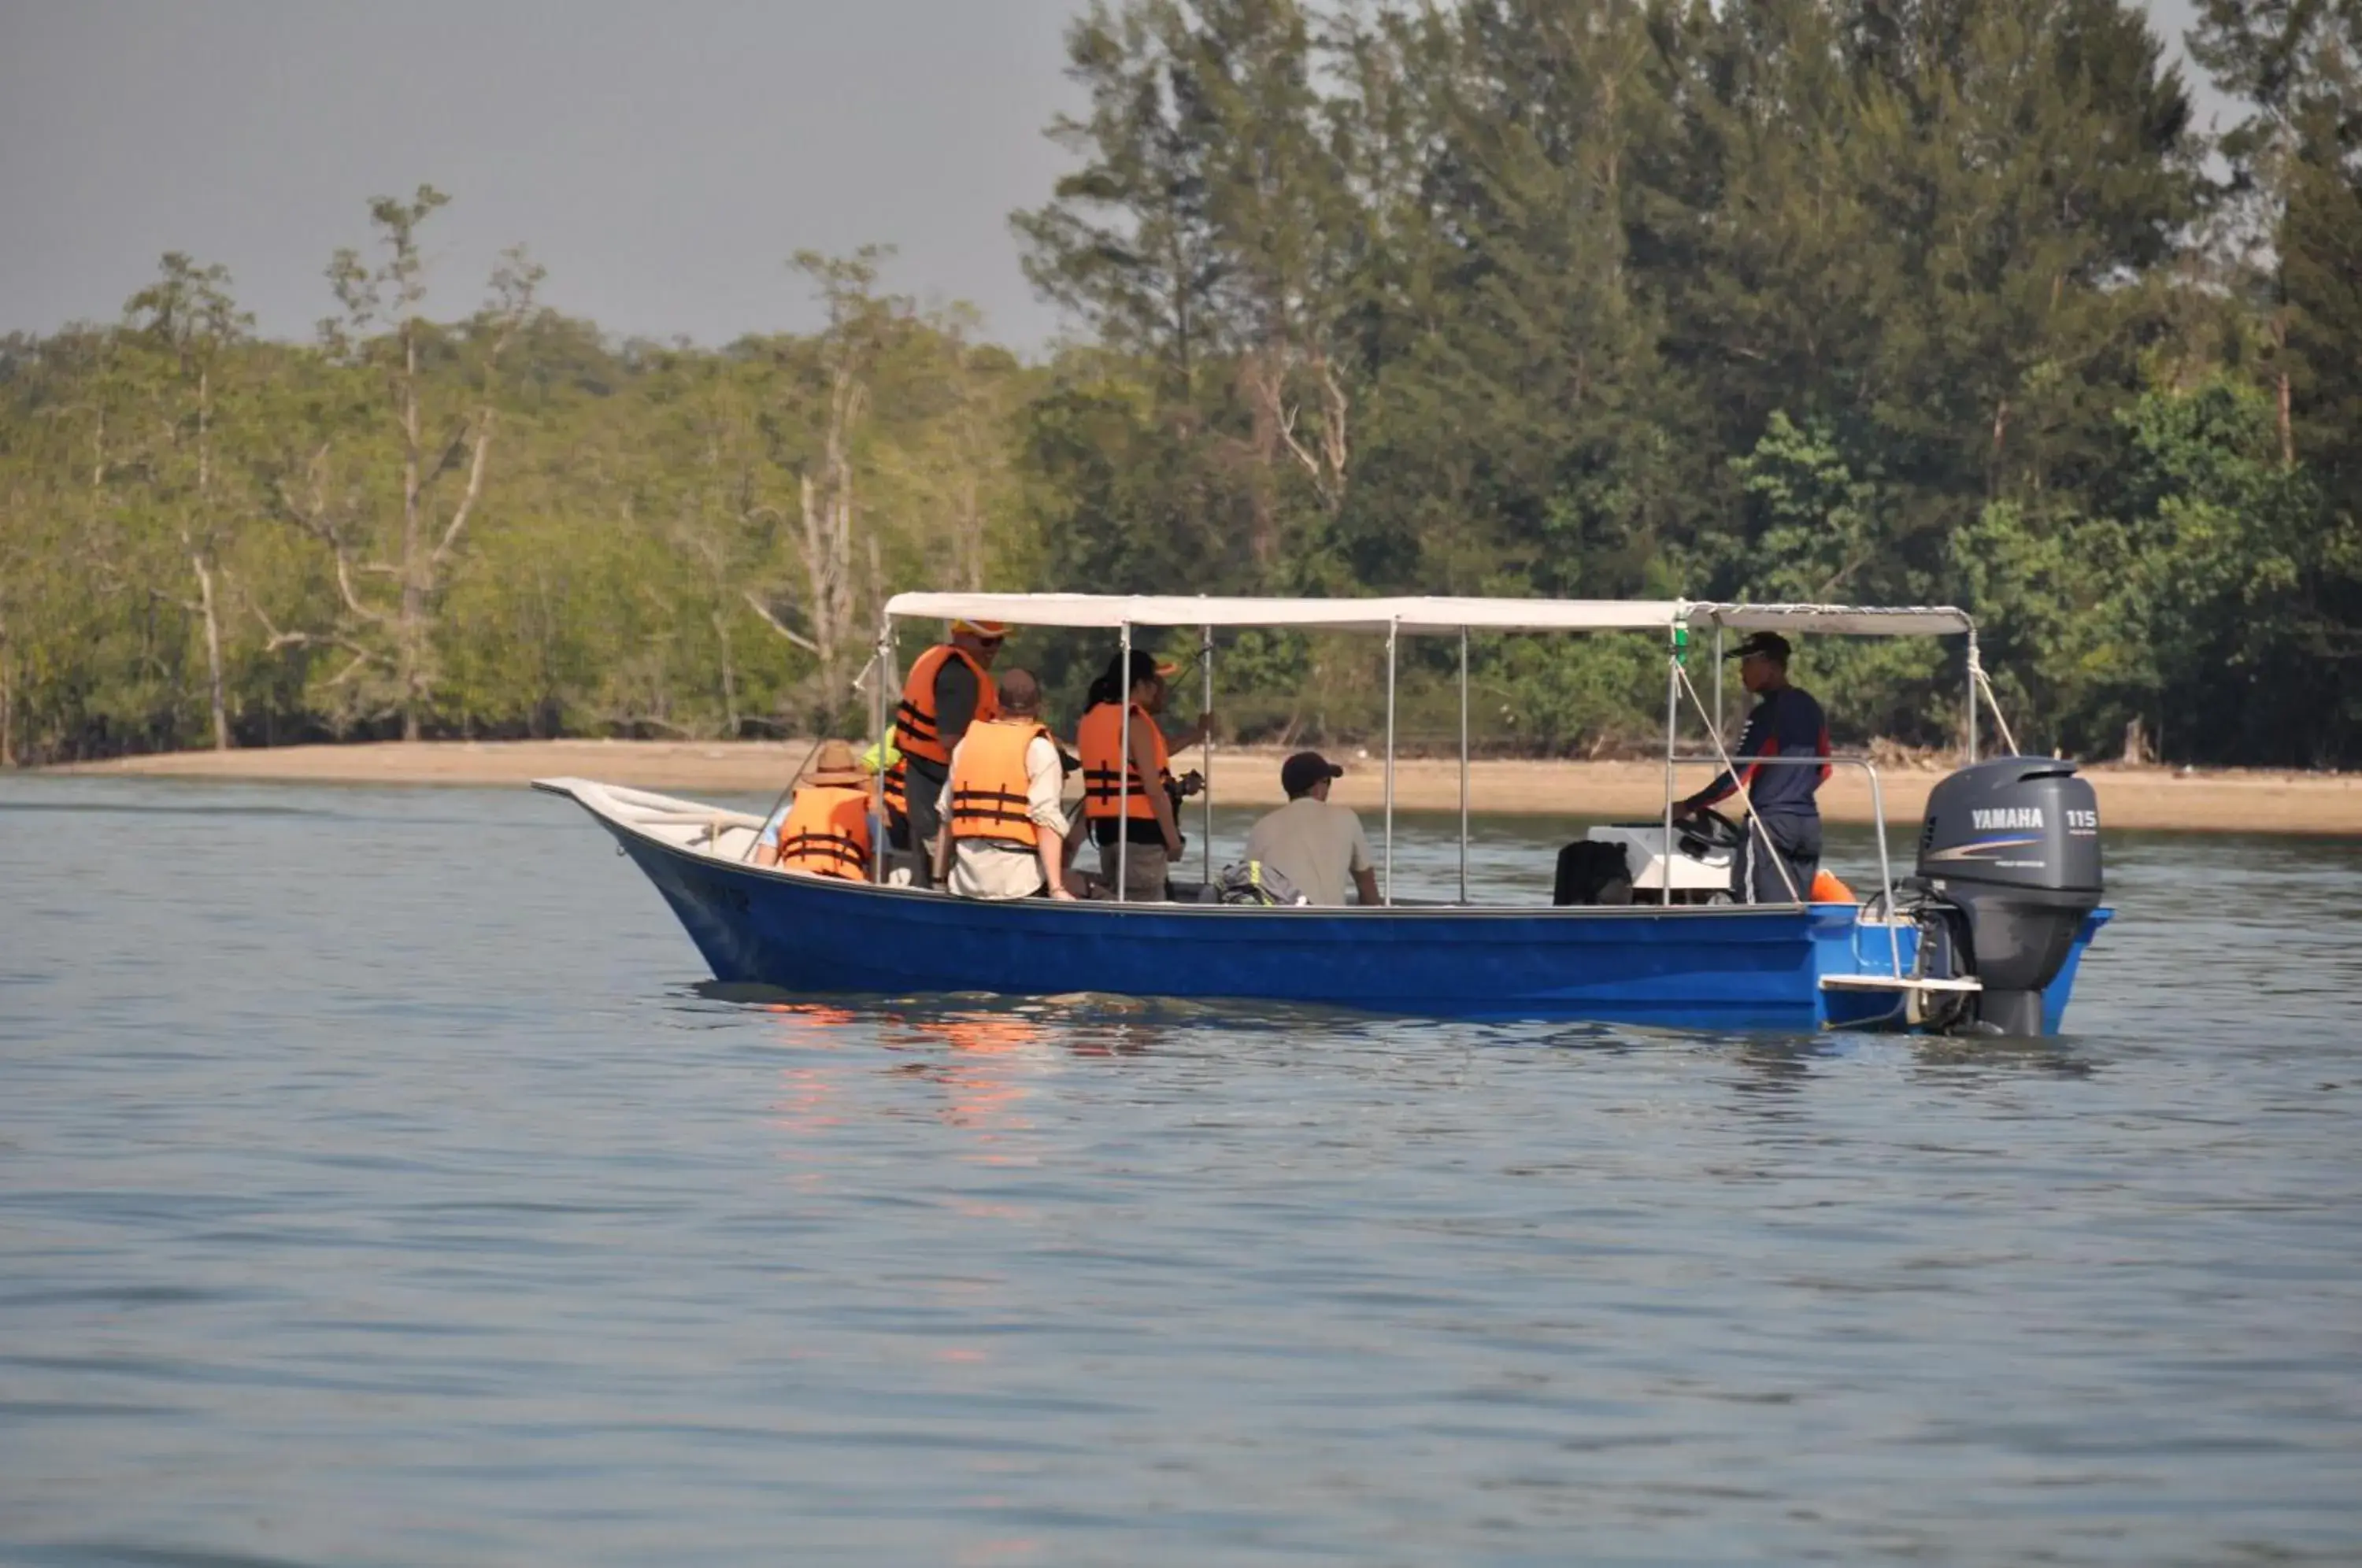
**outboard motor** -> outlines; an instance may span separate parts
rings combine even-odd
[[[1949,936],[1955,971],[1975,977],[1982,988],[1974,999],[1973,1018],[2005,1035],[2038,1035],[2044,1032],[2043,990],[2057,976],[2084,920],[2102,900],[2102,869],[2095,792],[2071,763],[2045,757],[2005,757],[1964,767],[1938,783],[1929,796],[1917,859],[1919,878],[1956,915]],[[1923,930],[1923,942],[1939,934]]]

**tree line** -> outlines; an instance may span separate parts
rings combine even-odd
[[[2333,0],[2205,0],[2190,52],[2238,109],[2222,135],[2196,126],[2189,87],[2138,8],[2111,0],[1463,0],[1456,6],[1263,0],[1096,0],[1066,36],[1081,108],[1050,125],[1072,171],[1011,224],[1030,278],[1076,331],[1031,359],[991,344],[968,309],[926,310],[888,287],[889,250],[792,259],[822,325],[712,348],[614,338],[540,304],[541,266],[512,252],[469,315],[433,312],[422,239],[446,198],[431,187],[370,204],[366,243],[329,261],[335,315],[304,344],[259,338],[221,268],[171,254],[116,322],[0,340],[0,762],[348,736],[745,735],[861,726],[869,636],[885,596],[912,586],[1315,594],[1412,592],[1959,603],[1981,618],[1986,661],[2024,745],[2207,762],[2338,765],[2362,745],[2362,6]],[[1477,640],[1473,676],[1485,742],[1536,752],[1598,751],[1661,724],[1661,649],[1610,638]],[[1262,633],[1224,639],[1220,703],[1246,734],[1338,739],[1366,732],[1384,702],[1383,651],[1373,644]],[[1812,644],[1801,659],[1846,738],[1939,744],[1958,721],[1961,653],[1930,644]],[[1412,729],[1454,701],[1456,649],[1411,646],[1403,693]],[[1019,650],[1071,700],[1103,649],[1046,635]]]

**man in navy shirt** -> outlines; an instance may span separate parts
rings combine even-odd
[[[1829,756],[1831,750],[1824,712],[1813,696],[1787,682],[1790,644],[1776,633],[1758,632],[1747,639],[1728,656],[1738,658],[1742,685],[1759,697],[1733,757],[1739,767],[1736,778],[1727,770],[1676,809],[1685,814],[1729,797],[1743,785],[1760,831],[1749,828],[1733,858],[1732,896],[1738,902],[1786,902],[1807,898],[1822,853],[1822,831],[1815,793],[1831,771],[1828,766],[1764,765],[1756,759],[1778,756]]]

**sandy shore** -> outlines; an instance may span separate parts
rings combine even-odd
[[[574,775],[674,793],[755,795],[775,792],[800,764],[807,744],[584,741],[379,744],[169,754],[45,769],[34,776],[86,775],[307,783],[516,787],[535,778]],[[2226,770],[2198,773],[2102,767],[2086,770],[2098,790],[2103,821],[2115,827],[2362,834],[2362,776]],[[1476,812],[1644,818],[1661,808],[1662,768],[1648,763],[1485,760],[1471,765],[1472,800]],[[1215,753],[1217,801],[1238,806],[1278,804],[1280,750],[1233,747]],[[1404,758],[1397,764],[1396,807],[1406,811],[1451,811],[1458,805],[1458,767],[1449,758]],[[1841,769],[1820,793],[1825,816],[1839,823],[1872,821],[1867,783],[1860,770]],[[1915,821],[1938,771],[1881,770],[1889,822]],[[1363,810],[1383,804],[1379,760],[1340,753],[1350,770],[1335,798]],[[1681,781],[1684,791],[1704,781],[1706,769],[1688,769]]]

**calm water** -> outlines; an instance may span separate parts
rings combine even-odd
[[[0,780],[0,1560],[62,1564],[955,1562],[2356,1562],[2362,1551],[2362,1073],[2355,1017],[2362,845],[2262,839],[2114,838],[2114,924],[2088,960],[2066,1041],[2015,1045],[1451,1025],[1168,1005],[756,1004],[705,994],[696,956],[652,890],[570,804],[520,792],[377,791]],[[1545,896],[1557,827],[1490,823],[1477,877]],[[1427,825],[1403,839],[1405,884],[1450,885],[1450,841]]]

